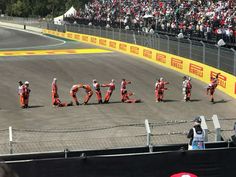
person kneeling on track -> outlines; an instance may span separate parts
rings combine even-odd
[[[131,92],[128,93],[126,89],[123,94],[122,101],[122,102],[127,103],[140,103],[141,101],[141,99],[134,99],[128,98],[131,96],[135,94]]]
[[[102,84],[101,87],[108,87],[108,89],[105,95],[104,103],[108,103],[112,94],[115,89],[115,80],[113,79],[112,78],[111,83],[107,84]]]
[[[59,98],[60,97],[58,97],[54,99],[53,106],[56,107],[60,107],[73,106],[73,102],[72,101],[69,103],[64,103],[66,102],[62,103]]]

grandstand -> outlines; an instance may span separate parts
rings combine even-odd
[[[193,39],[206,41],[214,43],[222,39],[230,46],[235,46],[235,42],[236,32],[235,28],[236,20],[235,16],[236,6],[236,2],[232,0],[216,1],[206,1],[188,0],[146,1],[141,0],[129,1],[100,1],[96,0],[87,4],[84,9],[78,10],[77,16],[64,18],[67,22],[80,24],[100,26],[103,27],[119,28],[132,30],[150,32],[154,31],[162,34],[175,35],[182,33],[185,37]]]

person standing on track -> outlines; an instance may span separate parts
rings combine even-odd
[[[94,79],[93,82],[93,87],[95,91],[97,97],[98,103],[98,104],[102,104],[102,96],[100,88],[100,84],[98,83],[96,79]]]
[[[215,90],[218,85],[218,80],[220,73],[217,73],[214,79],[214,77],[211,77],[211,81],[209,85],[207,87],[207,96],[210,91],[210,101],[214,103],[214,96]]]
[[[109,84],[102,84],[101,87],[108,87],[108,89],[105,95],[104,103],[108,103],[112,94],[115,89],[115,81],[113,78]]]
[[[183,101],[186,101],[187,96],[186,92],[187,84],[188,81],[186,76],[183,77],[182,88],[182,92],[184,96]]]
[[[31,90],[30,90],[29,86],[29,82],[27,81],[25,81],[25,85],[24,89],[23,93],[24,91],[24,102],[25,108],[28,108],[29,106],[29,98]]]
[[[57,97],[58,98],[59,98],[58,91],[57,82],[57,78],[54,78],[52,84],[52,104],[55,105]]]
[[[73,102],[67,103],[62,103],[60,99],[59,98],[58,89],[57,82],[57,78],[54,78],[52,84],[52,103],[53,107],[62,107],[69,106],[73,106]]]
[[[80,87],[80,84],[76,84],[78,85],[73,85],[71,89],[70,90],[70,94],[73,99],[74,100],[76,105],[79,105],[79,101],[78,100],[76,94],[78,91]]]
[[[184,101],[190,101],[191,93],[192,86],[191,82],[191,78],[189,77],[184,76],[183,79],[182,88],[184,89],[182,89],[184,96]]]
[[[85,85],[81,85],[80,88],[83,88],[85,90],[86,94],[86,96],[84,98],[84,104],[86,105],[92,96],[93,94],[93,92],[90,86],[91,85],[86,84]]]
[[[25,86],[22,81],[17,82],[19,83],[18,90],[18,94],[20,98],[20,104],[21,108],[25,108],[24,93],[24,88]]]
[[[186,101],[190,101],[191,93],[192,86],[191,82],[191,78],[189,76],[188,78],[186,88]]]
[[[126,88],[127,85],[132,83],[130,82],[132,81],[126,81],[126,79],[122,79],[120,91],[121,96],[121,100],[123,103],[123,98],[125,95],[125,91],[127,91]]]
[[[163,78],[161,77],[162,78],[158,79],[155,85],[155,90],[156,102],[163,102],[164,94],[164,90],[166,90],[168,89],[164,86],[170,83],[169,82],[165,82]]]

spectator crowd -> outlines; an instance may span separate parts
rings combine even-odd
[[[222,38],[225,42],[234,44],[236,36],[236,0],[102,0],[95,0],[85,5],[85,8],[78,10],[77,16],[67,18],[66,20],[72,23],[76,23],[106,27],[129,29],[148,32],[161,31],[176,34],[182,33],[186,36],[192,37],[193,36],[210,40],[213,38],[218,40]]]

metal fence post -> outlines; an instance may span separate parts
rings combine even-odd
[[[13,137],[12,128],[13,127],[9,126],[9,153],[12,154],[13,154]]]
[[[204,131],[205,135],[205,139],[204,142],[208,142],[208,127],[206,123],[206,121],[204,116],[200,116],[201,120],[201,126]]]
[[[189,46],[190,44],[189,49],[189,58],[192,59],[192,41],[188,38],[187,40],[189,41]]]
[[[206,57],[206,52],[205,48],[206,50],[205,43],[201,41],[200,42],[203,46],[203,51],[202,62],[205,63],[206,61],[205,55]]]
[[[112,28],[112,39],[115,40],[114,28]]]
[[[151,132],[148,120],[146,118],[145,120],[145,126],[147,135],[147,139],[146,144],[149,148],[149,152],[153,152],[151,141]]]
[[[220,54],[221,52],[220,51],[221,47],[219,46],[217,46],[218,50],[217,55],[217,68],[220,69]]]
[[[180,39],[178,38],[177,37],[178,41],[178,49],[177,54],[179,57],[180,53]]]
[[[157,32],[156,34],[158,38],[158,45],[157,49],[160,50],[160,36]]]
[[[221,129],[220,124],[218,118],[218,116],[217,115],[213,115],[213,117],[212,118],[215,130],[215,141],[221,141]]]
[[[170,53],[170,49],[169,36],[168,35],[164,35],[167,37],[167,52]]]
[[[232,47],[231,49],[234,53],[234,75],[236,75],[236,52]]]
[[[121,41],[121,29],[119,29],[119,41]]]
[[[136,40],[136,36],[134,30],[133,33],[134,44],[137,44]]]

